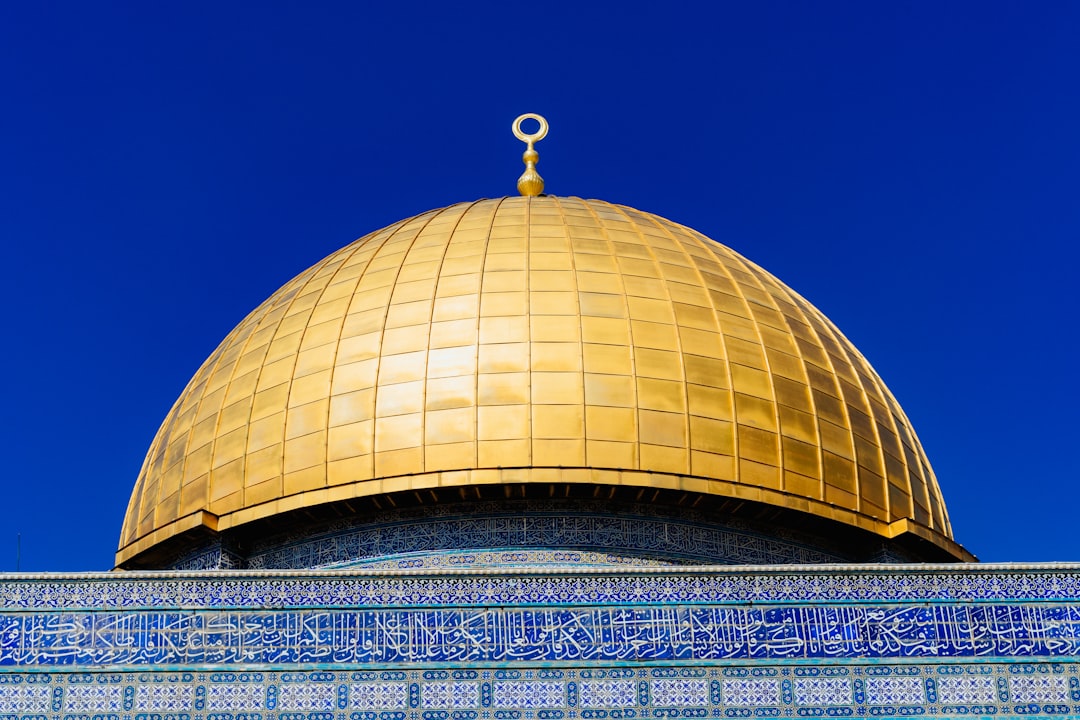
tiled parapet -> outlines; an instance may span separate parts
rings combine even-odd
[[[4,576],[0,581],[0,717],[186,717],[190,720],[313,718],[361,720],[494,720],[700,717],[1080,715],[1080,565],[950,566],[648,567],[617,569],[557,567],[425,572],[379,570]]]

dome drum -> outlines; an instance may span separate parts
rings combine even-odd
[[[660,492],[671,507],[743,505],[780,511],[784,528],[812,521],[826,538],[840,530],[903,548],[898,556],[973,558],[953,541],[943,499],[925,454],[900,406],[864,358],[820,312],[769,273],[697,232],[650,214],[595,200],[539,196],[477,201],[423,214],[365,236],[298,275],[247,317],[210,356],[171,410],[148,453],[126,514],[117,560],[118,567],[147,567],[151,558],[171,556],[177,538],[241,539],[287,517],[292,524],[358,505],[377,513],[408,497],[428,498],[424,505],[489,499],[510,488],[528,487],[528,497],[561,488],[631,503],[638,493]]]
[[[435,487],[379,494],[278,513],[218,532],[206,524],[176,534],[123,564],[129,570],[161,568],[192,570],[218,569],[395,568],[490,566],[553,563],[552,558],[583,565],[775,564],[951,561],[964,553],[957,545],[948,551],[908,530],[888,539],[873,532],[802,511],[762,502],[653,486],[511,482],[463,487]]]

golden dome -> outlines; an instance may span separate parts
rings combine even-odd
[[[818,310],[762,268],[691,229],[647,213],[600,201],[542,196],[483,200],[425,213],[361,238],[294,278],[248,316],[204,363],[170,411],[149,450],[126,511],[117,559],[119,565],[163,541],[202,525],[220,531],[301,508],[406,490],[490,484],[559,483],[665,488],[765,503],[844,523],[889,538],[911,533],[964,560],[972,557],[955,544],[936,478],[903,410],[865,359]]]

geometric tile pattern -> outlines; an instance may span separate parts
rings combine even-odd
[[[969,676],[941,677],[937,682],[938,700],[945,705],[992,704],[996,698],[996,686],[995,679],[989,675]]]
[[[638,558],[641,565],[698,562],[725,564],[828,563],[849,560],[850,548],[820,548],[826,541],[814,536],[792,532],[777,534],[775,529],[736,519],[721,524],[694,511],[657,517],[656,509],[628,503],[615,514],[597,503],[548,501],[507,503],[474,503],[464,508],[422,508],[383,514],[377,521],[333,523],[333,530],[286,533],[257,541],[240,561],[249,569],[303,568],[381,565],[385,567],[439,567],[435,562],[448,549],[444,567],[467,566],[477,553],[486,553],[491,564],[580,563],[582,552],[592,548],[590,562],[625,565],[628,559]],[[177,569],[216,569],[222,561],[222,549],[202,549],[173,565]]]
[[[1010,678],[1010,686],[1012,697],[1016,702],[1033,704],[1060,703],[1069,702],[1069,692],[1068,679],[1062,676],[1046,675],[1035,675]]]
[[[852,684],[849,678],[825,677],[810,677],[793,680],[794,695],[796,704],[807,706],[812,705],[817,706],[848,705],[853,702]]]
[[[873,705],[922,705],[925,701],[925,697],[922,678],[917,677],[876,677],[865,680],[866,703]]]
[[[30,576],[0,576],[3,611],[68,609],[123,610],[174,608],[224,608],[402,606],[423,598],[425,605],[478,605],[508,603],[575,605],[618,602],[627,597],[635,602],[748,603],[950,602],[959,603],[1036,600],[1080,601],[1080,565],[1013,565],[968,564],[939,566],[899,565],[649,567],[636,570],[631,581],[623,568],[590,567],[586,573],[532,572],[528,568],[462,569],[452,573],[385,569],[351,570],[113,573],[57,574]]]
[[[830,717],[1073,715],[1080,713],[1080,667],[1077,663],[931,664],[902,665],[827,664],[823,665],[677,666],[629,668],[537,667],[522,670],[474,669],[414,670],[209,673],[197,672],[0,674],[0,714],[3,718],[72,720],[72,714],[132,720],[253,720],[422,720],[483,718],[510,720],[538,720],[618,718],[769,717],[779,716]]]
[[[663,706],[684,707],[691,706],[702,706],[708,704],[708,682],[702,679],[673,678],[675,679],[655,679],[651,685],[651,695],[654,706]]]
[[[1080,573],[1076,566],[993,567],[820,566],[793,568],[494,569],[431,573],[398,570],[74,575],[0,578],[0,718],[140,720],[640,720],[651,718],[1080,715]]]
[[[592,679],[590,680],[582,680],[579,686],[581,707],[601,709],[613,707],[631,707],[636,704],[637,696],[637,683],[632,679]]]
[[[781,683],[775,679],[731,679],[722,681],[722,696],[725,704],[736,706],[774,706],[780,703]]]

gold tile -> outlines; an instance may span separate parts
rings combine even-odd
[[[480,405],[513,405],[526,403],[530,400],[529,373],[485,373],[477,376],[477,400]]]
[[[528,343],[504,343],[500,344],[484,344],[479,347],[479,372],[486,373],[525,371],[529,369],[530,354],[530,347]]]
[[[481,317],[480,322],[480,334],[479,341],[483,344],[494,344],[524,342],[529,341],[529,323],[527,317]]]
[[[531,338],[538,343],[575,343],[581,339],[581,319],[576,315],[567,316],[549,315],[534,315],[531,319]]]
[[[422,447],[413,447],[375,453],[375,473],[376,477],[388,478],[400,475],[417,473],[423,471],[422,452]],[[408,489],[407,482],[402,489]]]
[[[687,382],[705,386],[720,388],[729,388],[727,364],[723,359],[690,355],[684,355],[682,359]]]
[[[641,468],[657,472],[676,473],[680,474],[689,472],[689,455],[685,448],[642,443],[639,447],[640,463]],[[677,484],[670,479],[655,476],[650,479],[650,485],[657,487],[673,487]]]
[[[505,467],[526,466],[531,464],[531,439],[523,439],[484,441],[478,442],[478,467]]]
[[[528,405],[503,405],[477,408],[477,437],[481,440],[496,440],[529,438],[530,409]]]
[[[245,476],[245,487],[267,482],[276,478],[280,479],[283,454],[283,444],[279,443],[253,452],[249,452],[246,459]]]
[[[735,480],[735,458],[731,456],[719,455],[697,450],[691,450],[691,473],[695,475],[732,481]]]
[[[379,386],[376,392],[376,416],[383,417],[420,412],[424,407],[424,397],[425,384],[423,380]]]
[[[791,408],[781,404],[778,408],[780,421],[780,432],[787,437],[791,437],[816,446],[818,442],[818,434],[816,422],[812,414]]]
[[[721,420],[730,420],[734,418],[733,397],[731,392],[725,389],[693,384],[688,384],[686,387],[689,412],[693,415]]]
[[[428,352],[427,374],[428,378],[436,378],[457,376],[465,374],[472,374],[476,372],[476,358],[477,350],[475,345],[463,345],[463,346],[433,349]]]
[[[580,405],[533,405],[532,410],[532,434],[533,438],[553,439],[584,438],[584,408]]]
[[[339,344],[335,361],[335,367],[339,368],[345,365],[378,357],[381,344],[381,332],[369,332],[368,333],[356,336],[342,338]]]
[[[286,441],[284,448],[283,472],[286,474],[325,463],[326,453],[327,434],[324,430]]]
[[[618,346],[586,343],[582,347],[582,355],[585,371],[592,373],[621,374],[628,375],[632,372],[631,349],[625,346]]]
[[[289,409],[286,416],[285,439],[287,440],[314,432],[323,429],[327,426],[328,417],[329,399],[325,397],[319,400],[295,407]]]
[[[373,476],[373,456],[369,454],[329,462],[327,466],[327,484],[332,486],[358,482],[369,479]]]
[[[669,351],[644,348],[634,348],[634,357],[636,374],[641,377],[681,381],[683,378],[682,357],[680,353]]]
[[[648,410],[639,410],[638,417],[639,439],[644,443],[674,447],[686,447],[686,428],[687,420],[685,415],[679,413],[663,412]]]
[[[472,442],[460,442],[448,444],[430,445],[425,446],[424,465],[425,471],[430,472],[474,467],[476,460],[476,445]]]
[[[425,397],[425,406],[427,410],[437,410],[461,407],[470,407],[476,404],[475,392],[477,379],[473,373],[461,376],[431,379],[427,381]]]
[[[579,372],[581,368],[581,346],[575,342],[533,342],[530,349],[531,355],[531,367],[534,372],[551,371],[564,371]]]
[[[675,325],[635,320],[631,320],[631,330],[634,344],[639,347],[652,348],[667,350],[678,350],[678,340]]]
[[[524,316],[528,313],[528,294],[523,291],[495,292],[487,290],[486,286],[481,296],[480,311],[482,316],[487,317],[508,315],[517,317]]]
[[[345,393],[331,397],[329,413],[329,425],[334,426],[342,425],[361,420],[365,420],[373,418],[375,414],[375,388],[366,389]]]
[[[740,393],[735,393],[735,402],[736,418],[740,424],[744,424],[773,432],[777,432],[777,406],[770,401]]]
[[[585,420],[586,438],[609,441],[632,442],[637,439],[636,414],[632,407],[601,407],[590,405],[585,408]]]
[[[626,316],[626,302],[622,294],[608,294],[593,292],[580,292],[578,295],[580,303],[580,315],[610,318],[622,318]]]
[[[282,411],[251,423],[249,427],[247,451],[249,455],[254,452],[275,444],[283,442],[286,413]]]
[[[780,469],[772,465],[759,463],[748,459],[740,458],[738,465],[739,469],[739,482],[751,485],[776,489],[782,489],[782,479]]]
[[[584,400],[584,394],[582,382],[582,374],[578,372],[533,372],[531,378],[532,402],[536,404],[581,404]]]
[[[374,451],[374,420],[362,421],[330,428],[327,434],[327,460],[335,461],[358,456],[368,456]]]
[[[718,333],[680,327],[679,332],[680,345],[683,352],[695,355],[715,357],[723,356],[722,341],[722,336]]]
[[[430,318],[435,285],[434,280],[428,279],[413,282],[403,281],[399,278],[394,290],[388,310],[386,322],[386,327],[395,327],[416,324],[426,321]]]
[[[781,436],[782,445],[783,463],[785,469],[799,474],[806,477],[817,479],[821,477],[819,451],[816,445],[804,442],[789,437]]]
[[[533,444],[533,455],[536,464],[561,466],[584,466],[585,460],[584,439],[542,439],[534,435]]]
[[[636,455],[637,447],[635,442],[614,442],[602,440],[591,440],[586,440],[586,464],[591,467],[600,468],[619,468],[632,469],[637,467]]]
[[[735,441],[734,424],[728,421],[693,416],[689,417],[690,425],[690,446],[694,449],[720,455],[731,456],[735,455]]]
[[[376,419],[375,432],[376,465],[378,466],[378,454],[388,451],[421,446],[422,437],[422,413],[414,413],[407,415],[403,415]]]
[[[476,439],[476,417],[474,408],[469,407],[426,412],[424,420],[424,441],[426,445],[450,443],[459,443],[472,441]]]
[[[635,403],[635,384],[632,377],[621,375],[614,375],[591,373],[585,373],[584,378],[584,399],[587,404],[617,407],[633,407]]]
[[[440,348],[468,344],[475,344],[477,340],[478,330],[476,319],[472,318],[464,320],[447,321],[432,323],[429,344],[429,348]]]
[[[283,478],[283,492],[285,496],[309,491],[326,486],[326,471],[322,464],[293,472],[286,472]]]
[[[395,355],[383,356],[379,365],[379,386],[422,379],[425,375],[428,356],[426,350]]]
[[[626,319],[594,317],[580,317],[582,340],[587,343],[592,343],[625,346],[630,345],[630,327]]]
[[[421,351],[427,348],[429,344],[429,326],[425,323],[387,329],[383,334],[381,345],[381,355],[384,359],[389,356],[396,356]]]
[[[637,387],[638,406],[644,409],[674,412],[685,412],[686,404],[686,387],[682,382],[647,378],[638,378],[636,383]]]
[[[737,428],[737,440],[740,457],[771,466],[779,466],[779,460],[776,434],[757,428],[739,424]]]
[[[936,482],[899,406],[859,354],[818,312],[775,279],[720,245],[655,216],[594,201],[545,197],[484,201],[429,213],[367,237],[302,274],[241,323],[194,377],[153,444],[122,534],[130,554],[152,546],[161,524],[205,508],[221,515],[222,528],[332,499],[442,485],[552,481],[632,484],[729,495],[811,512],[878,531],[882,522],[908,517],[946,535],[951,532]],[[654,474],[619,474],[638,465]],[[587,467],[615,469],[594,477]]]

